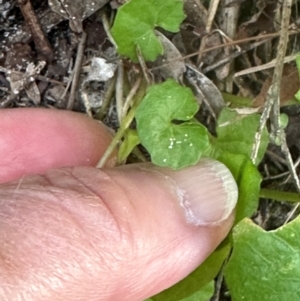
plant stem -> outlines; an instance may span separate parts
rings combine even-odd
[[[225,102],[228,102],[232,104],[234,108],[235,107],[252,107],[252,102],[254,101],[249,98],[238,96],[223,92],[222,95]]]
[[[260,198],[264,198],[271,199],[278,201],[288,202],[293,203],[299,203],[300,201],[300,195],[297,193],[288,192],[272,190],[268,189],[261,189],[259,195]]]
[[[138,106],[134,106],[129,112],[123,120],[119,129],[114,137],[112,141],[101,158],[96,167],[99,168],[105,167],[104,166],[107,160],[110,156],[116,147],[119,142],[122,138],[124,136],[125,132],[130,125],[132,121],[134,118],[137,107]]]
[[[135,113],[139,104],[143,97],[144,97],[147,85],[146,84],[145,80],[143,80],[140,85],[140,87],[133,99],[133,103],[134,103],[128,114],[124,117],[120,125],[120,127],[109,146],[108,147],[98,163],[96,167],[99,168],[105,167],[104,166],[107,160],[113,152],[116,147],[123,137],[126,131],[135,117]]]

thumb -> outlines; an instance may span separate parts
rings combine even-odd
[[[228,233],[232,223],[232,213],[237,200],[237,187],[230,173],[224,165],[215,161],[203,160],[198,165],[175,172],[169,169],[156,167],[150,164],[136,164],[103,171],[87,167],[78,167],[53,170],[42,176],[28,176],[17,182],[2,184],[0,191],[0,290],[1,300],[83,300],[111,300],[134,301],[142,300],[167,288],[182,279],[197,267],[212,252]]]

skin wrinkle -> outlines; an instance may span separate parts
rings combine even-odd
[[[105,197],[101,197],[100,195],[101,202],[105,204],[105,208],[109,210],[111,214],[110,216],[113,217],[121,235],[124,233],[124,230],[121,230],[119,226],[120,222],[119,223],[113,214],[113,210],[110,210],[109,202],[107,202],[105,201]],[[91,191],[93,189],[90,189],[89,185],[84,183],[73,173],[73,169],[70,170],[72,171],[68,174],[70,175],[78,182],[84,185],[84,187],[86,187],[88,191]],[[106,173],[103,172],[101,173],[105,175],[105,180],[108,180],[116,186],[118,184]],[[130,237],[131,233],[129,236],[127,232],[126,238],[124,240],[128,241],[128,237]],[[118,185],[118,187],[114,189],[121,190],[121,188],[123,188]],[[92,192],[94,194],[96,194],[93,190]],[[124,228],[123,224],[125,223],[122,223],[123,228]],[[98,192],[97,194],[99,194],[99,192]],[[101,190],[100,192],[101,193]]]
[[[33,294],[34,288],[38,283],[40,288],[44,287],[45,288],[41,290],[41,292],[46,291],[46,287],[50,288],[49,287],[49,285],[42,285],[43,282],[48,282],[43,280],[48,280],[49,275],[47,275],[43,277],[41,273],[38,273],[38,270],[34,270],[33,266],[29,268],[31,273],[22,273],[23,277],[21,279],[20,274],[16,278],[16,272],[15,274],[12,270],[12,275],[15,275],[14,279],[11,279],[11,285],[9,284],[6,285],[6,291],[8,292],[1,294],[6,296],[10,296],[11,297],[4,300],[21,300],[25,300],[27,301],[32,299],[30,298],[25,297],[23,298],[19,296],[30,296]],[[10,279],[6,277],[5,276],[4,274],[4,279]],[[1,284],[3,285],[4,283],[2,280]]]
[[[90,190],[94,193],[100,197],[106,208],[109,212],[115,223],[118,229],[120,235],[119,240],[129,242],[132,247],[134,247],[134,235],[133,235],[135,231],[131,229],[131,225],[129,221],[124,219],[120,222],[118,217],[115,216],[113,208],[111,207],[112,199],[106,200],[106,196],[100,196],[102,190],[98,193],[91,188],[91,184],[85,182],[85,178],[81,179],[74,174],[74,168],[72,171],[72,176]],[[123,186],[118,183],[116,179],[115,179],[104,169],[99,171],[104,175],[105,180],[113,184],[115,191],[121,191],[123,198],[123,203],[130,204],[130,209],[134,208],[133,204]],[[104,186],[105,182],[101,184]],[[129,206],[123,206],[127,208]],[[125,226],[126,223],[126,228]]]
[[[112,177],[107,173],[106,173],[110,178],[110,179],[119,190],[122,191],[123,199],[125,200],[124,204],[126,201],[127,206],[123,206],[128,209],[126,210],[131,212],[131,215],[136,216],[137,216],[136,211],[134,204],[131,199],[130,196],[121,183],[120,183],[115,179]],[[130,244],[132,247],[132,252],[133,254],[137,254],[136,252],[137,250],[135,246],[136,246],[137,242],[135,235],[135,229],[132,229],[132,224],[127,219],[126,221],[123,217],[122,224],[124,224],[124,220],[126,223],[126,232],[123,228],[122,234],[126,233],[126,239]],[[131,187],[132,191],[133,193],[133,187]],[[106,203],[108,207],[109,202]]]
[[[61,195],[63,195],[64,199],[65,197],[65,191],[62,192],[62,194],[60,194],[57,188],[55,188],[55,191],[48,189],[49,192],[56,198],[60,199],[62,203],[61,205],[65,204],[62,202]],[[49,183],[53,183],[51,182],[53,181],[45,176],[43,178],[43,184],[45,184],[45,180]],[[71,175],[72,173],[66,171],[66,170],[62,171],[67,175]],[[37,188],[30,187],[31,192]],[[82,195],[79,195],[75,197],[82,198]],[[109,210],[109,206],[105,206],[108,207]],[[110,216],[114,217],[113,215]],[[78,179],[75,180],[78,181]],[[89,189],[88,189],[89,191],[91,190]],[[70,210],[70,209],[71,208],[67,209]],[[88,235],[87,232],[86,235]],[[74,216],[74,211],[73,214]]]
[[[43,276],[42,276],[40,272],[36,271],[33,271],[34,275],[37,275],[38,281],[38,282],[35,280],[37,279],[31,279],[33,280],[25,283],[27,284],[22,285],[22,287],[23,289],[29,285],[30,288],[30,283],[39,283],[40,281],[42,282],[46,281],[47,282],[46,287],[50,288],[49,287],[48,278],[49,277],[49,273]],[[71,265],[71,270],[73,271],[72,273],[68,272],[69,271],[70,271],[70,265],[69,268],[62,268],[59,270],[63,270],[64,271],[62,275],[65,279],[67,275],[72,275],[74,274],[74,267],[75,267],[77,263],[76,259]],[[56,269],[55,267],[54,274],[56,274],[58,270],[57,267]],[[91,255],[86,257],[90,259],[94,257]],[[24,300],[29,300],[31,299],[24,298]],[[81,266],[79,270],[83,270]],[[66,279],[65,280],[66,283],[66,280],[70,282],[70,281]],[[12,296],[12,294],[9,295]],[[14,299],[9,299],[12,300]],[[61,265],[61,262],[60,263]],[[32,267],[31,268],[32,270]],[[67,270],[67,273],[66,272]],[[81,275],[81,272],[80,273]],[[51,284],[50,285],[51,287]]]
[[[26,281],[21,288],[20,293],[24,292],[28,286],[33,291],[28,293],[33,295],[31,296],[36,296],[35,292],[38,292],[38,296],[40,296],[40,292],[42,292],[44,296],[48,296],[51,297],[51,300],[60,300],[60,290],[66,291],[67,289],[67,294],[71,296],[73,291],[76,286],[76,283],[78,283],[77,276],[81,277],[83,269],[76,259],[71,262],[72,264],[67,265],[60,262],[59,265],[55,268],[51,274],[47,273],[43,274],[43,271],[39,271],[35,274],[31,281]],[[91,278],[91,276],[87,273],[85,273],[85,276]],[[32,300],[32,299],[24,298],[24,301]],[[41,289],[33,289],[38,286]],[[56,299],[54,295],[58,296]],[[49,301],[49,298],[45,299]],[[70,260],[67,262],[70,263]],[[40,298],[37,300],[41,300]]]
[[[90,191],[100,199],[101,199],[101,202],[105,204],[110,216],[113,218],[114,223],[116,226],[120,234],[122,233],[121,229],[120,229],[118,221],[110,207],[108,206],[109,202],[105,202],[104,198],[101,198],[103,197],[97,195],[96,191],[95,191],[87,184],[81,179],[80,179],[74,174],[74,170],[73,169],[70,173],[71,176],[77,181],[81,184],[88,190]],[[108,176],[110,181],[112,179],[106,174],[107,178]]]
[[[16,230],[21,232],[21,236],[26,235],[32,232],[37,233],[40,238],[39,234],[43,234],[44,237],[46,233],[43,231],[39,231],[39,229],[38,228],[29,228],[25,225],[29,225],[31,227],[31,221],[34,220],[38,219],[40,215],[40,212],[43,212],[46,208],[46,210],[51,211],[51,207],[49,209],[44,205],[48,203],[42,202],[41,201],[39,206],[35,206],[34,209],[29,211],[28,214],[22,215],[22,220],[17,220],[8,216],[6,219],[10,225],[11,228],[17,228]],[[18,206],[13,209],[16,211],[16,215],[18,218],[18,211],[22,211],[22,207]],[[28,240],[24,241],[27,242],[29,246],[36,241],[32,240],[34,241],[26,241]],[[56,216],[57,219],[60,216]],[[19,204],[18,200],[16,203]],[[51,228],[47,230],[51,230]],[[25,206],[26,208],[26,203]]]
[[[82,185],[80,188],[81,190],[83,186],[86,190],[84,194],[79,194],[75,197],[79,199],[89,199],[93,198],[94,200],[98,200],[99,203],[105,204],[105,209],[107,209],[110,217],[112,217],[115,224],[119,232],[121,231],[117,221],[110,209],[106,205],[104,200],[99,196],[83,182],[72,173],[73,169],[65,170],[65,174],[72,177],[78,184],[78,186]],[[80,217],[78,217],[76,212],[72,211],[69,207],[65,206],[64,202],[62,198],[66,197],[64,190],[58,191],[53,192],[50,188],[55,186],[49,186],[47,190],[60,200],[60,205],[68,215],[69,219],[72,219],[73,223],[77,226],[78,229],[81,229],[82,233],[81,237],[88,237],[92,234],[89,232],[94,229],[87,229],[83,227],[80,221]],[[84,240],[95,252],[95,253],[99,255],[99,258],[103,258],[103,254],[99,253],[98,248],[92,240]],[[50,184],[52,184],[52,180],[45,175],[44,178],[47,178]],[[91,193],[91,195],[87,198],[85,193]],[[104,225],[100,224],[100,225],[104,231],[103,226]]]
[[[87,257],[90,258],[92,258],[92,256]],[[37,232],[39,231],[36,231],[37,229],[34,230]],[[108,257],[110,256],[106,257],[106,258],[110,258]],[[72,266],[74,266],[73,264]],[[26,300],[28,300],[27,298]],[[20,194],[20,191],[19,192]],[[31,247],[32,247],[32,246],[31,245]],[[78,250],[77,249],[77,251],[78,251]]]
[[[139,213],[136,208],[135,204],[136,203],[131,200],[131,197],[129,197],[129,193],[131,195],[136,192],[140,192],[139,188],[132,185],[130,187],[130,193],[126,189],[126,185],[124,185],[124,183],[118,181],[118,177],[113,178],[113,175],[114,171],[108,169],[106,174],[112,172],[112,177],[110,174],[109,177],[112,178],[115,184],[122,189],[122,195],[126,197],[126,203],[130,205],[131,212],[132,212],[135,219],[140,218],[141,218],[140,221],[137,221],[137,224],[143,224],[142,220],[145,215],[146,217],[147,211],[146,213],[147,208],[144,208],[144,212],[143,213],[144,215],[139,214]],[[135,226],[135,224],[130,224],[129,222],[130,229],[131,230],[126,232],[129,233],[129,237],[131,238],[131,242],[132,250],[133,254],[140,254],[140,250],[144,247],[143,243],[144,242],[139,239],[139,235],[135,235],[138,233],[139,234]],[[132,229],[133,226],[136,229]]]

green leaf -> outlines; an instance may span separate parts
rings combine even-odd
[[[295,96],[296,100],[299,101],[300,101],[300,89],[299,89],[294,96]]]
[[[255,142],[255,134],[258,128],[260,120],[260,115],[258,114],[242,115],[235,111],[226,108],[222,110],[222,111],[218,119],[217,128],[217,134],[218,138],[216,142],[219,147],[224,151],[227,151],[233,153],[246,155],[250,158],[254,142]],[[269,142],[268,133],[266,129],[264,129],[261,139],[261,142],[257,157],[256,164],[258,164],[262,159],[265,153],[267,146]]]
[[[298,53],[297,57],[296,55],[296,60],[295,60],[298,72],[299,77],[300,79],[300,54]]]
[[[148,90],[146,95],[140,104],[136,112],[137,131],[142,144],[148,151],[154,164],[162,166],[168,166],[174,169],[179,169],[198,162],[202,153],[209,145],[209,141],[206,128],[195,120],[191,120],[197,111],[199,107],[190,88],[183,87],[173,80],[169,79],[163,83],[151,86]]]
[[[206,260],[206,261],[187,277],[172,287],[151,298],[154,301],[188,301],[209,300],[212,295],[213,291],[213,280],[216,276],[220,270],[223,264],[224,260],[228,257],[230,250],[230,246],[229,239],[226,239]]]
[[[283,113],[281,113],[280,116],[279,121],[279,125],[281,129],[285,129],[288,125],[289,121],[289,118],[287,114]]]
[[[295,61],[296,61],[296,64],[298,72],[299,77],[300,79],[300,55],[298,54]],[[298,101],[300,101],[300,89],[296,92],[295,97],[297,100]]]
[[[180,23],[184,20],[185,16],[183,12],[183,0],[149,0],[145,1],[137,0],[130,0],[118,10],[111,32],[114,39],[117,44],[119,54],[129,57],[132,61],[137,62],[138,58],[136,52],[136,48],[138,45],[143,56],[146,61],[154,61],[157,57],[159,55],[163,53],[163,47],[153,31],[155,27],[161,27],[172,32],[178,32]]]
[[[212,298],[214,291],[214,281],[211,281],[200,289],[195,293],[192,295],[183,299],[180,300],[182,301],[208,301]],[[155,299],[153,300],[155,301]]]
[[[118,152],[118,162],[122,162],[123,161],[127,158],[134,148],[136,146],[140,143],[140,140],[136,131],[131,129],[127,129],[124,135],[124,140],[122,143]]]
[[[179,300],[182,301],[209,301],[213,295],[214,291],[214,281],[211,281],[211,282],[207,284],[196,292],[196,293],[190,296],[185,297],[182,299]],[[150,298],[143,301],[156,301],[156,297],[152,297],[154,298]],[[173,299],[173,298],[169,300],[171,301],[175,301],[178,299]],[[165,301],[167,300],[165,299],[161,299]]]
[[[234,247],[232,255],[228,264],[225,270],[225,279],[232,296],[232,301],[239,301],[243,300],[248,301],[256,300],[263,301],[291,301],[300,300],[300,232],[300,220],[298,217],[296,220],[274,231],[267,232],[257,226],[250,220],[244,220],[235,227],[233,233],[233,239]]]
[[[210,139],[212,143],[210,148],[206,149],[205,155],[218,160],[225,164],[230,170],[236,180],[239,190],[239,195],[236,213],[235,223],[237,223],[244,218],[252,216],[257,209],[258,205],[261,179],[261,176],[256,167],[250,160],[255,134],[259,125],[260,117],[258,114],[242,115],[225,107],[222,111],[219,117],[217,125],[217,133],[218,137]],[[262,159],[269,141],[267,131],[264,129],[261,141],[257,163]]]
[[[261,179],[261,175],[251,161],[247,156],[243,155],[234,154],[226,152],[222,152],[221,154],[217,155],[216,159],[222,162],[228,167],[237,183],[239,191],[239,195],[236,210],[235,223],[237,223],[244,218],[252,216],[257,209],[258,205]]]

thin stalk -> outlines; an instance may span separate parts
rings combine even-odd
[[[125,116],[120,125],[120,127],[109,146],[108,147],[102,157],[98,163],[96,167],[98,168],[102,168],[117,146],[123,137],[127,129],[128,129],[132,122],[135,116],[135,113],[142,98],[144,97],[146,89],[147,86],[145,81],[142,81],[140,88],[137,92],[133,100],[134,105],[132,107],[127,115]]]
[[[127,97],[126,98],[122,111],[122,119],[126,116],[128,109],[130,106],[132,102],[132,100],[137,91],[138,90],[141,83],[142,79],[141,77],[138,77],[132,88],[129,93]]]
[[[132,121],[134,118],[137,107],[138,106],[134,106],[129,112],[123,120],[121,125],[119,129],[114,137],[112,141],[106,150],[102,157],[98,163],[96,167],[99,168],[103,168],[106,162],[111,155],[118,144],[121,140],[125,133],[125,132],[130,125]]]
[[[98,120],[103,120],[107,112],[108,107],[111,101],[113,93],[115,89],[116,81],[116,75],[115,75],[110,82],[104,96],[103,102],[101,107],[99,111],[95,114],[94,118]]]
[[[124,75],[124,70],[123,65],[120,61],[118,64],[117,74],[116,87],[116,101],[117,113],[119,124],[121,124],[122,120],[122,113],[124,102],[123,93]]]
[[[259,195],[260,198],[270,199],[278,201],[294,203],[299,203],[300,201],[300,195],[297,193],[288,192],[272,190],[268,189],[261,189]]]

